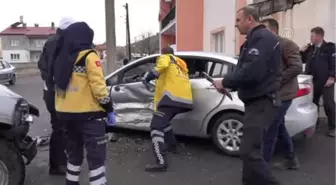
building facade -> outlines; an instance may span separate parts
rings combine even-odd
[[[237,10],[247,4],[244,0],[225,1],[221,0],[161,0],[160,5],[160,12],[159,16],[160,28],[160,47],[172,46],[174,48],[178,51],[206,51],[224,53],[232,55],[236,54],[236,49],[241,42],[242,38],[238,36],[234,26],[235,22],[235,15]]]
[[[19,22],[12,24],[12,25],[1,32],[0,33],[1,40],[2,54],[3,60],[7,61],[11,63],[18,63],[37,62],[39,59],[43,49],[43,47],[48,37],[56,33],[56,29],[53,22],[51,27],[39,27],[37,24],[33,27],[27,27],[26,24],[27,23]]]
[[[231,1],[217,0],[160,0],[160,12],[159,16],[160,28],[160,47],[172,46],[178,51],[208,51],[212,52],[225,53],[229,55],[238,55],[241,44],[245,41],[245,36],[241,36],[235,27],[236,11],[247,5],[259,6],[261,12],[265,13],[264,17],[271,17],[279,21],[280,26],[280,30],[279,34],[294,40],[297,44],[301,46],[308,43],[310,36],[310,29],[316,26],[320,26],[324,28],[326,32],[325,38],[328,41],[336,42],[335,15],[335,0],[295,0],[291,1],[285,0],[235,0]]]

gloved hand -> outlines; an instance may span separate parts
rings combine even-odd
[[[107,123],[110,127],[111,126],[115,125],[116,121],[116,114],[114,112],[109,112],[111,113],[108,113],[107,119]]]

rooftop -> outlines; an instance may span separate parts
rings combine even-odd
[[[51,35],[56,34],[56,27],[55,29],[53,22],[51,26],[52,27],[39,27],[36,23],[34,27],[28,27],[27,28],[26,23],[19,22],[16,22],[1,32],[0,31],[0,35],[17,35],[36,36],[47,36]],[[23,26],[18,26],[21,25]]]

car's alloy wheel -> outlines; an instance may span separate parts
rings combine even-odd
[[[224,113],[217,118],[214,123],[211,129],[211,136],[214,143],[219,150],[225,154],[232,156],[239,156],[240,147],[243,134],[243,114],[242,114],[235,112],[227,112],[229,113]]]
[[[9,177],[9,173],[7,168],[5,164],[1,161],[0,162],[0,185],[8,185]]]
[[[241,142],[241,138],[243,134],[242,131],[243,123],[240,122],[240,121],[232,119],[228,119],[230,120],[224,120],[220,125],[217,130],[217,137],[219,141],[219,142],[222,146],[224,148],[229,151],[236,152],[238,152],[240,147]]]

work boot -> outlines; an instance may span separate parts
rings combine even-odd
[[[327,132],[327,136],[331,137],[335,137],[335,129],[332,129]]]
[[[300,165],[297,157],[293,158],[295,159],[286,159],[282,162],[278,163],[275,163],[274,166],[278,168],[288,170],[288,169],[293,170],[298,170],[300,167]]]
[[[57,168],[49,168],[49,175],[54,176],[62,176],[66,175],[66,168],[65,166],[61,166]]]
[[[148,172],[166,172],[167,170],[167,165],[165,164],[153,163],[155,164],[149,164],[145,167],[145,171]]]

